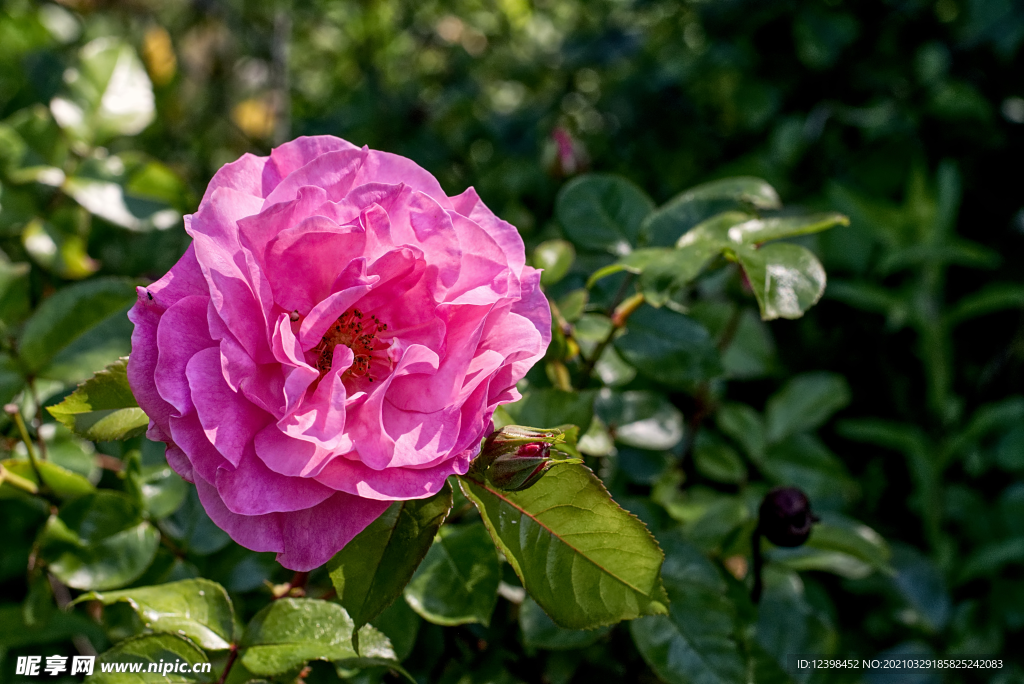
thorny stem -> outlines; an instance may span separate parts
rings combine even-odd
[[[45,484],[40,471],[39,465],[32,441],[28,433],[26,426],[19,409],[16,404],[7,404],[4,408],[5,412],[11,415],[18,429],[21,438],[26,447],[29,459],[34,472],[41,487]]]
[[[232,667],[237,659],[238,653],[237,646],[233,643],[230,647],[230,651],[223,671],[220,678],[218,680],[217,684],[224,684]]]
[[[565,319],[554,300],[549,300],[552,315],[566,339],[574,339],[574,334],[572,325]]]
[[[28,388],[36,408],[36,415],[34,419],[33,424],[37,434],[37,441],[39,448],[40,460],[47,460],[47,448],[39,427],[42,425],[42,414],[43,408],[36,390],[33,377],[28,380]]]
[[[596,347],[590,357],[585,360],[581,374],[581,388],[585,387],[596,364],[605,350],[612,341],[617,332],[624,327],[630,316],[644,303],[645,299],[643,293],[637,293],[624,301],[615,308],[611,315],[611,321],[612,325],[607,335]]]

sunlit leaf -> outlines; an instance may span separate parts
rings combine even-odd
[[[69,500],[94,492],[95,488],[86,478],[79,474],[68,470],[50,461],[39,461],[34,468],[28,460],[16,459],[7,459],[0,463],[6,470],[37,485],[41,484],[36,470],[42,478],[42,484],[58,498]],[[0,488],[0,498],[13,493],[13,486],[9,483],[4,483]]]
[[[147,629],[159,633],[182,634],[206,650],[227,650],[234,641],[234,613],[231,601],[226,591],[218,583],[205,579],[191,579],[157,586],[144,587],[112,592],[90,592],[78,597],[75,602],[98,601],[106,605],[124,601],[136,611]]]
[[[96,38],[84,46],[79,53],[78,67],[64,77],[71,97],[57,97],[50,103],[50,108],[59,125],[73,135],[88,142],[102,142],[112,137],[138,134],[151,123],[155,116],[155,103],[151,83],[141,62],[130,45],[112,37]]]
[[[694,226],[720,212],[747,207],[758,209],[776,209],[781,206],[778,194],[767,182],[756,178],[740,177],[707,182],[683,192],[650,214],[644,222],[641,230],[643,243],[648,245],[663,246],[671,245]]]
[[[595,402],[595,412],[615,435],[615,439],[623,444],[643,449],[658,450],[672,449],[683,437],[683,414],[662,395],[653,392],[641,391],[615,392],[605,389],[600,392]]]
[[[552,469],[530,488],[519,492],[501,492],[482,482],[460,477],[464,492],[476,505],[495,544],[499,547],[531,596],[559,626],[570,629],[590,629],[647,614],[664,614],[667,602],[660,578],[661,550],[643,524],[612,501],[602,483],[583,465],[565,465]]]
[[[50,222],[34,219],[27,224],[22,232],[22,244],[33,261],[47,270],[62,278],[73,280],[79,280],[91,275],[99,269],[99,264],[87,254],[85,239],[77,230],[61,231]]]
[[[824,293],[826,281],[825,271],[813,253],[801,246],[787,243],[773,243],[757,249],[746,247],[737,247],[735,251],[757,300],[764,320],[783,318],[793,319],[801,317],[805,311],[816,303]]]
[[[246,628],[240,646],[243,650],[239,661],[252,673],[265,676],[276,676],[300,667],[310,660],[340,660],[359,657],[352,643],[354,628],[352,620],[340,605],[326,601],[311,599],[283,598],[272,602],[256,614]]]
[[[533,252],[532,261],[534,267],[542,270],[541,284],[548,287],[557,283],[570,271],[575,258],[575,251],[571,243],[564,240],[548,240],[537,246]]]
[[[816,214],[754,218],[732,226],[727,233],[729,240],[734,243],[751,244],[759,244],[773,240],[820,232],[838,225],[849,225],[849,220],[846,216],[836,213]]]
[[[126,439],[144,432],[149,420],[137,403],[128,384],[127,375],[128,358],[122,358],[98,372],[59,404],[46,408],[56,419],[80,436],[97,441],[106,441]]]

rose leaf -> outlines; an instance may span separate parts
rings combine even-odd
[[[212,672],[195,672],[197,665],[209,663],[207,656],[200,648],[184,637],[168,634],[148,634],[126,639],[98,657],[94,667],[94,674],[88,678],[90,682],[102,684],[133,684],[144,681],[159,681],[171,684],[199,684],[215,681]],[[103,664],[141,664],[141,672],[146,673],[150,664],[160,667],[164,663],[176,663],[184,661],[188,666],[176,668],[176,672],[150,677],[146,674],[139,674],[128,672],[103,672]]]
[[[672,387],[689,390],[695,382],[722,374],[721,360],[713,339],[706,329],[689,316],[664,308],[658,309],[644,306],[630,317],[625,334],[615,339],[614,346],[624,359],[647,377]]]
[[[18,342],[19,355],[28,372],[43,377],[67,381],[77,381],[87,378],[93,369],[115,361],[129,351],[131,326],[124,313],[137,297],[134,284],[129,279],[115,278],[97,278],[67,286],[43,301],[25,324]]]
[[[159,544],[160,534],[150,523],[142,520],[142,513],[138,505],[127,495],[107,490],[102,490],[76,498],[62,506],[58,514],[50,517],[37,538],[40,557],[49,563],[49,571],[70,587],[85,590],[104,590],[122,587],[134,581],[142,575],[155,557]]]
[[[240,647],[243,651],[239,661],[249,671],[260,676],[277,676],[301,667],[310,660],[340,661],[359,657],[353,642],[354,624],[343,607],[335,603],[314,599],[282,598],[270,604],[256,614],[246,628]]]
[[[357,628],[376,618],[398,597],[429,550],[436,534],[452,506],[452,487],[446,483],[439,493],[427,499],[417,499],[395,503],[351,541],[327,563],[327,568],[341,603],[348,612]]]
[[[160,633],[180,634],[189,638],[203,648],[211,650],[229,649],[234,638],[234,612],[230,598],[222,586],[210,580],[200,578],[179,581],[157,586],[142,587],[112,592],[90,592],[75,599],[74,603],[85,601],[99,601],[106,605],[122,602],[128,603],[138,614],[149,630]]]
[[[500,564],[494,548],[483,525],[476,523],[471,525],[448,526],[442,528],[421,565],[404,591],[406,601],[421,617],[433,623],[448,626],[471,623],[488,625],[497,601],[497,593],[500,580]]]
[[[696,186],[681,193],[648,215],[641,226],[641,241],[648,246],[670,246],[682,235],[698,224],[723,211],[741,209],[771,210],[781,208],[781,203],[778,194],[766,181],[752,177],[738,177],[713,181]]]
[[[773,243],[757,249],[744,245],[735,247],[735,252],[758,302],[763,320],[782,318],[793,319],[798,318],[819,300],[825,290],[826,276],[824,269],[813,253],[801,246],[788,243]]]
[[[630,623],[630,631],[638,650],[660,679],[673,684],[696,681],[712,684],[725,684],[744,680],[745,664],[735,638],[735,609],[727,594],[725,583],[715,568],[695,547],[674,535],[661,539],[666,549],[666,561],[662,570],[666,590],[671,602],[667,615],[647,616]]]
[[[641,521],[618,506],[592,471],[583,465],[565,465],[551,470],[533,486],[520,492],[501,492],[487,483],[465,477],[459,479],[464,492],[477,506],[494,543],[503,552],[529,594],[560,627],[571,629],[590,629],[645,615],[665,613],[667,600],[660,578],[660,567],[664,557],[657,543]]]
[[[588,174],[573,179],[562,188],[556,200],[556,216],[568,239],[579,249],[594,252],[606,252],[619,256],[627,255],[637,244],[641,223],[654,207],[652,200],[639,188],[627,179],[613,175],[597,174]]]
[[[141,434],[150,420],[138,405],[130,389],[126,375],[128,359],[123,357],[97,373],[79,387],[59,404],[47,409],[60,422],[80,436],[95,441],[123,440]]]

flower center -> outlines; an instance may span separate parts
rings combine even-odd
[[[370,374],[371,364],[375,359],[386,362],[387,358],[381,358],[389,345],[377,336],[387,330],[387,325],[381,322],[375,315],[370,315],[367,319],[359,309],[354,308],[347,311],[335,321],[312,351],[316,354],[316,366],[320,372],[321,378],[331,370],[335,346],[341,344],[352,350],[354,357],[352,364],[342,375],[343,380],[365,376],[372,383],[375,378]]]

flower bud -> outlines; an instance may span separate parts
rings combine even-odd
[[[578,429],[573,426],[565,426],[561,428],[543,429],[513,425],[508,425],[491,434],[484,443],[480,454],[471,465],[471,474],[483,475],[497,488],[508,491],[519,491],[532,485],[552,466],[558,464],[578,464],[583,462],[581,458],[567,458],[551,457],[552,447],[555,451],[575,455],[575,436]]]
[[[800,489],[793,487],[777,487],[768,492],[761,504],[759,512],[759,528],[762,534],[775,545],[785,547],[796,547],[805,543],[810,534],[813,523],[819,519],[812,514],[809,499]]]
[[[550,457],[551,448],[549,444],[541,442],[534,442],[520,445],[513,451],[503,453],[497,456],[486,471],[487,477],[494,486],[505,491],[518,491],[528,488],[538,480],[548,468],[558,462]]]

